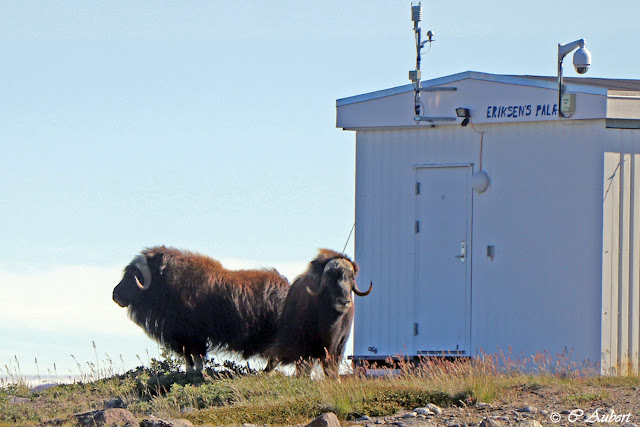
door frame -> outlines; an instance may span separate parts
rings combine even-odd
[[[466,333],[464,339],[464,344],[465,348],[458,351],[451,350],[446,356],[471,356],[472,296],[472,281],[473,243],[472,239],[473,211],[473,190],[470,182],[474,172],[474,163],[422,163],[412,165],[414,182],[418,183],[418,173],[420,169],[442,169],[465,168],[467,171],[467,210],[466,215],[467,221],[465,233],[466,237],[465,243],[466,249],[466,281],[465,285],[467,290],[465,298],[465,321]],[[413,316],[414,322],[418,322],[418,316],[419,302],[417,297],[418,287],[418,255],[417,238],[414,237],[413,284],[412,290],[414,298]],[[415,356],[443,356],[443,351],[432,352],[430,351],[420,351],[416,334],[414,336],[413,344]],[[417,193],[413,200],[413,218],[415,222],[418,218]]]

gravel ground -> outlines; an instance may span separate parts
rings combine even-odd
[[[638,381],[628,385],[571,386],[565,385],[520,385],[501,391],[501,395],[490,403],[481,402],[472,406],[440,408],[434,405],[407,411],[402,411],[392,416],[380,417],[363,417],[356,421],[342,422],[342,426],[369,427],[395,426],[400,427],[465,427],[469,426],[492,427],[505,427],[509,426],[532,427],[551,425],[571,426],[600,425],[640,426],[640,386]],[[105,402],[106,409],[76,415],[65,420],[54,420],[44,424],[55,425],[76,420],[78,425],[102,426],[107,425],[123,425],[135,418],[126,410],[119,408],[122,402],[117,403]],[[141,425],[148,427],[183,427],[193,425],[185,420],[160,420],[151,418],[142,421]],[[333,415],[332,422],[313,422],[310,427],[340,427],[339,421]],[[30,399],[11,396],[7,403],[11,405],[33,404]],[[137,421],[130,424],[136,425]]]
[[[512,390],[490,404],[482,403],[469,407],[457,408],[442,408],[441,412],[429,410],[430,414],[423,408],[416,408],[418,411],[404,411],[391,417],[368,418],[364,417],[355,423],[370,427],[393,425],[404,427],[429,426],[524,426],[553,425],[570,426],[600,423],[606,425],[640,426],[640,387],[623,387],[617,386],[585,387],[577,391],[555,386],[521,386]]]

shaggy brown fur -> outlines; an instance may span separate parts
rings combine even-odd
[[[307,271],[294,281],[285,302],[278,330],[273,344],[267,349],[266,354],[272,359],[284,364],[298,363],[298,372],[309,369],[314,360],[319,359],[327,375],[337,375],[339,366],[350,331],[355,311],[352,290],[358,270],[358,265],[344,254],[327,249],[321,249],[318,255],[310,264]],[[319,296],[313,296],[307,290],[308,286],[313,291],[322,290]],[[327,270],[324,269],[331,260],[339,260]]]
[[[151,272],[151,284],[147,290],[142,290],[135,282],[135,277],[143,281],[141,271],[133,262],[125,268],[123,280],[114,288],[113,298],[119,305],[128,307],[129,316],[137,324],[142,327],[149,336],[173,351],[184,355],[188,369],[194,366],[201,369],[202,359],[208,350],[223,349],[239,353],[245,358],[263,353],[275,334],[278,319],[289,288],[289,281],[274,269],[233,271],[223,268],[219,262],[201,254],[160,246],[142,251]]]

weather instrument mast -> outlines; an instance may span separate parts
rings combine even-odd
[[[422,7],[421,2],[416,5],[411,6],[413,26],[415,36],[416,48],[416,66],[415,70],[409,71],[409,78],[414,86],[415,98],[414,111],[416,116],[421,116],[423,106],[420,101],[421,85],[421,52],[425,45],[433,41],[433,35],[432,31],[428,31],[426,40],[422,42],[422,31],[418,24],[422,21]]]
[[[457,119],[449,117],[425,117],[426,110],[421,98],[421,92],[448,91],[455,91],[456,88],[441,87],[439,88],[423,88],[421,82],[421,72],[422,50],[428,42],[429,50],[433,40],[433,33],[431,30],[427,31],[425,40],[422,40],[422,31],[419,24],[422,20],[423,10],[420,1],[417,6],[412,4],[411,11],[416,47],[416,69],[409,71],[409,79],[412,83],[414,90],[414,120],[418,123],[424,121],[433,123],[435,121],[451,121]]]

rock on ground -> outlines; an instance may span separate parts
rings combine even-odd
[[[80,414],[74,416],[80,426],[103,427],[101,426],[112,427],[138,426],[140,424],[133,414],[126,410],[121,408],[109,408],[111,409],[98,410]]]
[[[10,396],[8,402],[10,405],[14,405],[23,404],[31,402],[31,399],[27,398],[12,396]]]
[[[170,419],[166,420],[160,419],[154,417],[150,418],[143,419],[140,423],[140,427],[190,427],[194,425],[190,421],[183,419]]]
[[[503,425],[500,421],[492,419],[483,419],[478,425],[478,427],[502,427]]]
[[[443,411],[441,408],[434,404],[430,403],[425,406],[432,412],[436,414],[437,415],[441,415]]]
[[[334,413],[325,413],[311,422],[305,426],[307,427],[341,427],[340,423],[337,417]]]
[[[104,401],[103,404],[103,408],[105,409],[118,408],[123,408],[124,410],[125,406],[124,402],[120,397]]]

